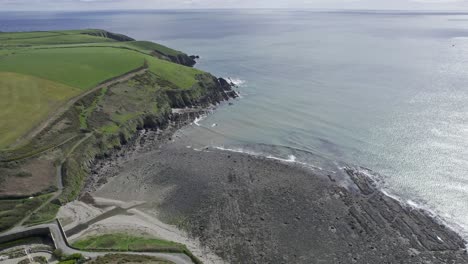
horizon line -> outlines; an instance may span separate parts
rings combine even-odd
[[[352,8],[336,9],[314,8],[284,8],[280,7],[262,8],[247,7],[227,8],[196,8],[165,8],[157,9],[159,8],[149,9],[122,9],[118,8],[114,9],[63,9],[47,10],[37,9],[33,10],[17,9],[6,9],[0,10],[0,13],[9,12],[45,12],[49,13],[58,12],[100,12],[137,11],[147,12],[156,11],[206,11],[225,10],[223,11],[232,10],[278,10],[301,11],[330,12],[358,12],[381,13],[390,13],[394,12],[407,13],[439,13],[468,14],[468,10],[444,10],[424,9],[420,10],[412,9],[358,9]]]

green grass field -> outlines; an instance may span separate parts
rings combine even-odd
[[[97,30],[72,30],[68,31],[60,31],[26,32],[0,32],[0,46],[12,46],[10,47],[20,46],[24,47],[25,46],[41,45],[52,44],[65,44],[88,43],[113,42],[116,40],[102,36],[95,36],[84,33],[93,33],[98,34],[103,31]]]
[[[36,45],[57,44],[63,44],[86,43],[110,42],[114,42],[115,40],[107,38],[103,38],[101,37],[82,34],[66,35],[54,35],[50,34],[52,35],[47,36],[31,38],[24,38],[2,39],[0,34],[0,41],[3,46],[25,46]]]
[[[72,48],[58,48],[50,49],[24,50],[0,59],[0,72],[13,72],[30,75],[65,84],[74,87],[82,89],[90,89],[103,81],[130,71],[143,65],[145,60],[148,62],[151,71],[162,78],[173,83],[181,88],[189,88],[196,83],[195,75],[203,73],[196,69],[152,57],[132,50],[104,47],[74,47]]]
[[[33,32],[0,32],[0,41],[12,40],[27,39],[45,37],[60,35],[63,35],[56,32],[50,31],[37,31]]]
[[[202,71],[170,62],[163,60],[156,59],[147,55],[144,58],[148,59],[148,63],[150,71],[159,76],[163,79],[171,82],[176,85],[181,89],[186,89],[190,88],[197,83],[196,76],[203,73]]]
[[[104,47],[125,48],[135,50],[149,55],[156,51],[163,54],[168,55],[176,56],[185,54],[180,51],[175,50],[160,44],[155,43],[148,41],[127,41],[123,42],[115,41],[110,41],[105,39],[102,42],[101,39],[96,39],[97,41],[92,43],[86,42],[82,42],[78,41],[73,43],[43,43],[45,44],[38,43],[33,45],[27,48],[41,49],[48,48],[75,47]],[[0,43],[2,43],[1,36],[0,38]],[[67,36],[61,36],[65,38]],[[51,36],[50,38],[55,37]]]
[[[80,48],[62,48],[52,49],[26,50],[3,58],[0,62],[0,72],[14,72],[38,77],[85,90],[89,89],[108,79],[118,76],[144,65],[144,58],[139,54],[129,50],[106,48],[90,48],[82,47]]]
[[[136,255],[114,254],[107,254],[109,255],[99,257],[90,261],[89,263],[92,264],[100,264],[123,263],[131,263],[152,264],[174,264],[173,262],[165,261],[158,258],[154,257],[140,255]]]
[[[121,42],[124,46],[137,49],[147,53],[151,53],[153,50],[157,50],[162,53],[175,56],[183,54],[183,53],[159,44],[147,41],[135,41],[131,42]],[[115,45],[118,43],[113,43],[110,45]]]
[[[0,105],[2,105],[2,110],[0,114],[0,148],[4,147],[15,142],[15,140],[28,132],[42,120],[48,116],[50,112],[56,109],[65,101],[79,94],[80,90],[72,87],[40,78],[16,73],[0,72]]]
[[[177,243],[158,239],[150,238],[138,237],[125,234],[104,234],[106,235],[95,236],[86,238],[78,241],[73,244],[73,246],[79,249],[84,250],[105,250],[128,251],[147,251],[149,252],[154,251],[158,251],[173,250],[182,252],[185,248],[185,246]]]
[[[96,43],[92,43],[68,45],[70,48],[71,46],[80,47],[86,46],[101,47],[127,48],[129,49],[136,50],[149,55],[156,50],[166,55],[170,55],[175,56],[184,54],[182,52],[175,50],[159,44],[147,41],[129,41],[127,42],[116,42]],[[63,45],[44,45],[42,46],[37,46],[37,48],[63,47]]]

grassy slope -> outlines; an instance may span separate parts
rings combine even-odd
[[[134,255],[114,254],[110,254],[105,256],[94,259],[89,262],[91,264],[99,264],[120,263],[132,263],[153,264],[173,264],[173,262],[165,261],[154,257],[139,255]]]
[[[107,79],[120,75],[139,67],[142,66],[145,60],[148,62],[151,71],[166,80],[173,83],[181,88],[189,88],[196,83],[195,75],[203,73],[199,70],[155,58],[132,50],[104,47],[74,47],[72,48],[55,48],[51,49],[23,50],[12,55],[7,56],[0,59],[0,71],[9,72],[14,72],[36,76],[82,89],[88,89]]]
[[[179,52],[157,44],[149,42],[129,41],[131,42],[97,43],[101,45],[112,45],[108,47],[93,47],[97,44],[82,44],[78,47],[67,48],[63,45],[59,48],[16,48],[0,49],[0,102],[6,106],[0,116],[0,132],[4,135],[0,140],[0,148],[4,148],[23,135],[47,116],[52,111],[65,101],[78,94],[75,88],[86,90],[96,86],[103,81],[125,73],[143,65],[144,61],[147,61],[151,71],[163,79],[168,81],[181,88],[191,88],[196,82],[195,76],[202,71],[157,59],[147,54],[154,49],[158,49],[169,54],[181,54]],[[114,40],[106,38],[81,34],[84,31],[67,31],[59,32],[0,33],[0,45],[9,44],[16,42],[30,45],[38,43],[42,44],[50,42],[56,44],[63,41],[75,43],[85,42],[91,38],[95,41],[105,42]],[[118,47],[132,48],[139,51],[124,49]],[[94,45],[89,48],[85,45]]]
[[[30,199],[12,200],[0,200],[0,232],[6,230],[10,228],[15,224],[19,222],[26,214],[31,212],[35,209],[39,207],[42,203],[50,198],[52,194],[44,195]]]
[[[74,243],[73,246],[79,249],[86,250],[105,250],[128,251],[154,251],[163,249],[168,249],[183,250],[184,246],[180,244],[173,242],[151,238],[137,237],[125,234],[104,234],[106,235],[95,236],[80,240]]]
[[[183,53],[159,44],[147,41],[135,41],[133,42],[129,42],[125,43],[128,47],[132,47],[148,53],[152,52],[153,50],[157,50],[165,54],[169,55],[173,55],[175,56],[183,54]]]
[[[83,34],[65,35],[52,35],[40,37],[32,38],[19,38],[7,39],[9,38],[2,39],[2,36],[0,34],[0,40],[3,46],[17,46],[34,45],[57,44],[64,44],[85,43],[108,42],[113,42],[116,40]]]
[[[36,125],[41,120],[47,117],[50,112],[58,108],[62,102],[70,98],[79,94],[80,90],[58,83],[31,76],[14,73],[0,72],[0,105],[2,105],[2,110],[0,114],[0,148],[7,146],[26,133]]]
[[[49,32],[45,31],[38,31],[36,32],[0,32],[0,41],[10,40],[19,39],[27,39],[43,37],[49,37],[51,36],[62,35],[52,31]]]
[[[95,98],[108,98],[108,95],[99,91],[89,96],[67,112],[60,122],[67,126],[57,125],[21,148],[7,150],[3,148],[13,142],[24,134],[43,119],[60,104],[108,79],[112,78],[142,66],[146,60],[151,76],[157,80],[152,82],[160,85],[136,88],[134,102],[129,104],[127,91],[122,90],[118,100],[120,109],[113,109],[114,114],[104,122],[100,123],[99,119],[93,118],[98,124],[94,123],[91,129],[96,131],[92,142],[107,142],[105,146],[97,145],[90,153],[99,154],[114,143],[118,145],[119,137],[113,136],[123,132],[127,138],[137,125],[141,123],[144,115],[154,115],[159,116],[168,111],[167,102],[159,102],[159,96],[155,92],[166,89],[186,90],[193,87],[198,91],[197,76],[205,72],[150,56],[155,49],[165,54],[177,56],[183,53],[150,42],[130,41],[119,42],[106,37],[107,33],[97,30],[86,30],[96,36],[85,35],[80,31],[11,33],[0,33],[0,103],[3,107],[0,116],[0,149],[4,149],[0,154],[7,157],[26,156],[32,151],[59,144],[70,138],[81,138],[80,128],[88,128],[88,119],[91,114],[95,116],[96,109],[102,107],[99,99],[94,104]],[[31,211],[20,206],[13,217],[4,213],[13,214],[10,210],[0,211],[0,231],[15,223]],[[76,196],[83,177],[73,174],[64,179],[66,191],[61,194],[69,200]],[[46,221],[54,215],[58,206],[51,204],[31,217],[29,224]],[[83,155],[76,154],[76,169],[70,165],[67,170],[86,174],[80,163]],[[59,148],[58,153],[67,153],[67,148],[71,148],[72,142]],[[20,170],[23,163],[16,162],[14,168]],[[30,204],[22,200],[16,200],[11,202]],[[121,38],[119,34],[112,34],[112,38]],[[43,203],[38,197],[31,201]],[[142,105],[142,97],[148,105]],[[70,181],[76,182],[76,189]],[[7,167],[13,164],[0,164]],[[87,101],[90,103],[83,103],[80,111],[80,104]]]
[[[182,253],[190,257],[193,263],[199,264],[203,263],[189,251],[185,245],[169,241],[145,237],[138,237],[120,233],[116,233],[114,234],[108,234],[90,237],[78,241],[73,243],[73,247],[83,250],[98,251],[102,250],[119,251],[126,252],[124,251],[143,252],[167,252]]]
[[[197,83],[196,76],[203,73],[202,71],[192,68],[169,62],[164,60],[160,60],[147,55],[144,56],[148,61],[150,71],[163,79],[168,81],[176,85],[181,89],[186,89],[190,88]]]
[[[167,47],[159,44],[147,41],[129,41],[125,42],[117,42],[99,43],[95,43],[89,44],[91,43],[80,44],[68,45],[71,46],[94,46],[107,47],[126,48],[135,50],[139,51],[143,53],[150,54],[155,50],[156,50],[167,55],[172,55],[174,56],[183,55],[184,53]],[[45,45],[37,47],[42,48],[59,47],[64,45]]]
[[[0,32],[0,46],[12,46],[10,47],[19,46],[30,46],[34,45],[57,44],[66,44],[87,43],[110,42],[114,42],[115,40],[99,36],[93,36],[83,33],[90,33],[101,32],[98,30],[72,30],[68,31],[53,31],[31,32]]]

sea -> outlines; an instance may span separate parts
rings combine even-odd
[[[228,79],[237,85],[241,98],[219,108],[194,124],[206,135],[204,144],[214,147],[262,154],[320,167],[323,160],[371,169],[380,177],[383,190],[411,206],[424,208],[434,213],[468,239],[468,13],[384,11],[255,10],[183,10],[72,12],[0,12],[0,31],[23,31],[98,28],[128,35],[136,39],[154,41],[200,57],[196,67]]]

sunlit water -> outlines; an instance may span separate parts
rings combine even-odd
[[[250,149],[282,149],[283,153],[277,154],[287,157],[294,151],[298,160],[308,160],[306,153],[367,167],[384,175],[388,191],[414,203],[426,206],[463,230],[468,229],[468,14],[360,13],[325,13],[306,11],[256,11],[204,11],[116,12],[55,14],[51,13],[4,13],[0,15],[0,31],[84,28],[101,28],[126,34],[138,39],[156,41],[201,57],[198,67],[219,76],[230,77],[242,83],[239,89],[243,98],[230,106],[223,107],[199,123],[220,136],[209,139],[213,145]]]

